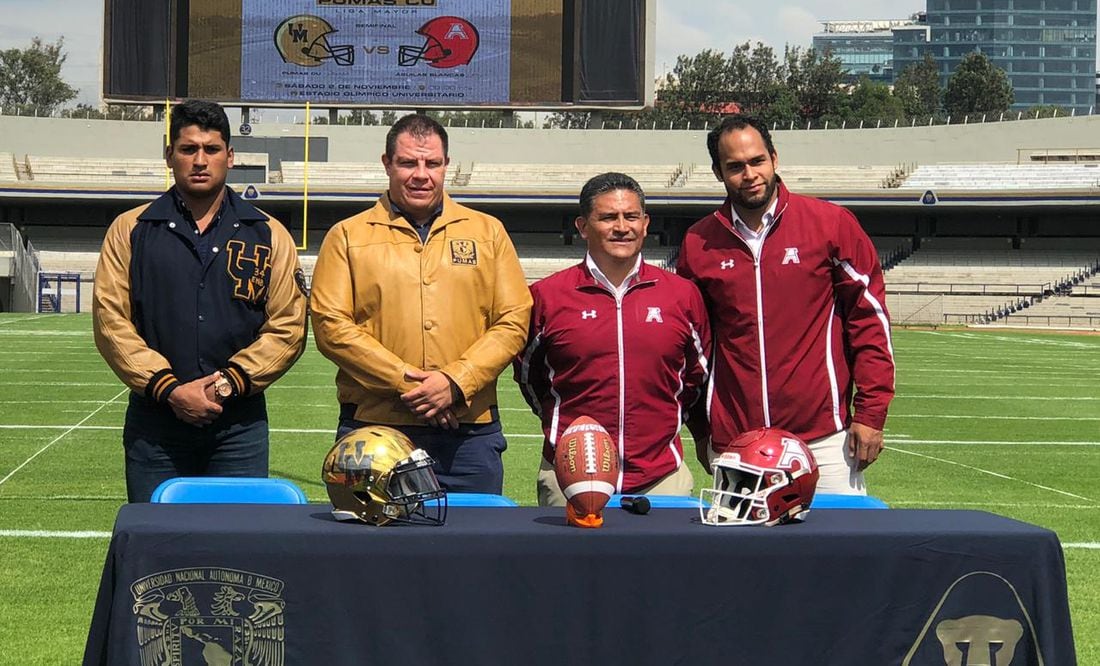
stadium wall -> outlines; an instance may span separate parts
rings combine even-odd
[[[1100,147],[1100,125],[1100,115],[1063,118],[946,126],[832,130],[777,130],[773,135],[782,163],[803,165],[922,164],[965,162],[1013,162],[1027,158],[1027,152],[1049,149],[1068,150]],[[460,161],[625,164],[707,163],[704,130],[573,130],[450,128],[451,158]],[[163,137],[163,123],[0,116],[0,150],[20,155],[146,158],[160,154]],[[310,136],[329,138],[328,160],[341,162],[374,161],[381,152],[387,127],[313,125]],[[304,125],[261,123],[254,126],[253,137],[303,136]]]

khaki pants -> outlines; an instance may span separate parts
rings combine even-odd
[[[694,483],[692,474],[685,461],[677,469],[650,485],[635,491],[630,495],[670,495],[691,496]],[[541,463],[537,478],[537,493],[539,506],[565,507],[566,500],[557,482],[553,464],[543,459]]]
[[[818,465],[820,474],[816,492],[836,494],[867,495],[863,472],[858,470],[857,462],[849,453],[847,443],[848,432],[843,430],[833,434],[819,438],[808,443]]]

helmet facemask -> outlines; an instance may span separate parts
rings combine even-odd
[[[447,510],[446,492],[440,487],[432,469],[433,459],[421,449],[415,449],[411,456],[395,465],[386,487],[389,498],[382,510],[384,514],[394,522],[416,523],[441,525],[445,522]]]
[[[445,523],[447,509],[446,492],[440,487],[432,469],[433,460],[424,450],[415,448],[405,435],[391,428],[379,426],[369,426],[352,431],[339,440],[326,457],[322,470],[322,477],[333,505],[332,515],[338,520],[356,520],[379,526],[393,522],[436,525]]]
[[[764,468],[744,462],[738,453],[724,453],[713,460],[714,487],[700,489],[700,516],[703,523],[711,525],[764,525],[771,526],[793,520],[804,520],[807,511],[801,503],[795,488],[797,479],[811,472],[803,467],[792,471]]]
[[[768,509],[767,498],[769,487],[777,473],[763,470],[743,463],[737,454],[727,454],[715,460],[712,467],[714,475],[714,487],[700,490],[701,508],[701,518],[704,523],[717,525],[734,524],[750,525],[765,524],[768,519]]]
[[[344,45],[334,46],[330,45],[326,37],[322,35],[312,44],[307,49],[303,49],[304,54],[313,59],[320,61],[331,58],[337,64],[343,66],[349,66],[354,64],[354,47],[351,45]]]

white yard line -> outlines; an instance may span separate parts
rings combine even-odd
[[[891,500],[890,504],[891,508],[911,507],[920,508],[935,507],[958,508],[987,508],[1010,509],[1031,509],[1088,510],[1100,508],[1100,504],[1058,504],[1027,502],[996,502],[974,501],[933,501]]]
[[[1032,447],[1037,446],[1096,447],[1100,446],[1100,441],[1077,441],[1055,440],[1046,441],[1030,440],[1011,441],[1003,440],[958,440],[936,439],[914,439],[904,434],[893,434],[886,432],[887,440],[900,440],[905,444],[964,445],[983,445]],[[82,430],[93,431],[121,431],[123,426],[92,426],[57,424],[53,425],[31,424],[0,424],[0,430],[53,430],[64,429],[68,431]],[[270,433],[293,434],[334,434],[335,428],[271,428]],[[505,434],[507,439],[543,439],[543,434],[509,433]],[[685,433],[682,437],[683,442],[693,442],[691,435]]]
[[[40,314],[39,315],[23,318],[7,319],[0,322],[0,326],[6,326],[15,324],[19,324],[44,318],[51,315]]]
[[[971,400],[1022,400],[1030,402],[1035,401],[1055,401],[1059,402],[1070,401],[1100,401],[1100,396],[1028,396],[982,395],[973,395],[921,394],[913,394],[901,393],[895,396],[895,400],[904,399],[924,399]]]
[[[78,430],[113,431],[121,431],[123,426],[86,426],[79,424],[73,425],[22,425],[0,424],[0,430],[52,430],[63,429],[67,431],[56,439],[59,439],[70,432]],[[272,433],[295,434],[334,434],[336,428],[272,428],[268,431]],[[508,433],[507,438],[532,438],[543,439],[543,434],[514,434]],[[91,415],[80,422],[84,423]],[[4,483],[0,479],[0,484]]]
[[[67,382],[63,381],[51,382],[35,381],[29,382],[0,382],[0,387],[20,386],[59,387],[117,387],[119,382]],[[124,394],[129,391],[128,389],[122,393]]]
[[[966,395],[965,400],[1013,401],[1040,402],[1044,401],[1055,402],[1100,402],[1100,396],[1095,397],[1085,396],[1040,396]],[[62,405],[87,404],[98,404],[102,401],[95,400],[42,399],[40,400],[5,400],[4,405],[27,404]],[[910,394],[899,394],[895,400],[959,400],[962,396],[954,395]],[[314,403],[305,403],[295,402],[293,407],[317,409],[330,408],[336,409],[336,402]],[[526,407],[498,407],[499,411],[508,412],[531,413],[530,409]],[[7,386],[6,382],[0,382],[0,388]]]
[[[68,432],[79,430],[84,431],[104,430],[105,431],[118,431],[122,430],[122,426],[89,426],[56,424],[58,425],[0,424],[0,430],[51,430],[64,429]],[[85,417],[84,421],[88,420]]]
[[[1077,342],[1048,338],[1039,338],[1035,337],[995,335],[986,332],[978,333],[973,332],[931,331],[913,331],[921,334],[939,337],[957,337],[980,340],[987,340],[991,339],[1016,343],[1027,343],[1048,346],[1070,346],[1091,347],[1088,343]]]
[[[130,391],[125,389],[108,401],[103,403],[78,423],[59,435],[10,472],[0,480],[0,486],[7,482],[10,478],[53,445],[75,430],[79,429],[83,424],[94,416],[107,406]]]
[[[93,539],[110,538],[112,533],[100,531],[58,531],[36,530],[0,530],[0,538],[62,538],[85,539]]]
[[[92,334],[88,331],[62,331],[34,330],[30,331],[22,330],[0,329],[0,335],[5,336],[25,336],[29,333],[36,337],[80,337],[92,340]],[[26,322],[31,320],[22,320]]]
[[[1038,382],[1029,380],[1018,385],[1000,385],[1005,389],[1017,388],[1022,391],[1026,391],[1035,387],[1046,388],[1059,388],[1077,391],[1094,392],[1095,390],[1090,383],[1077,384],[1071,385],[1064,382]],[[905,391],[911,390],[915,387],[930,387],[934,389],[942,389],[945,383],[934,376],[918,380],[907,377],[903,378],[897,382],[898,395],[904,395]],[[950,386],[955,389],[972,386],[982,389],[988,389],[990,384],[989,379],[969,381],[962,379],[950,381]],[[960,394],[958,398],[966,398],[966,394]]]
[[[1100,441],[1016,441],[994,440],[952,440],[930,439],[914,439],[901,435],[891,435],[888,431],[885,439],[903,439],[905,444],[928,444],[951,445],[1019,445],[1031,447],[1036,445],[1071,446],[1095,447],[1100,445]]]
[[[1000,415],[930,414],[891,413],[891,418],[949,419],[982,420],[1035,421],[1100,421],[1100,417],[1066,416],[1022,416]]]
[[[1091,498],[1066,491],[1034,483],[997,472],[946,459],[897,448],[891,446],[886,448],[893,451],[942,463],[957,466],[983,474],[1006,480],[1012,481],[1031,486],[1035,488],[1052,492],[1088,502],[1096,502]]]

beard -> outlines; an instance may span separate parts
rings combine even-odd
[[[736,207],[747,210],[757,210],[770,204],[777,188],[778,179],[774,174],[769,181],[767,181],[764,190],[759,194],[754,196],[745,194],[740,190],[733,190],[727,187],[727,192],[732,202]]]

